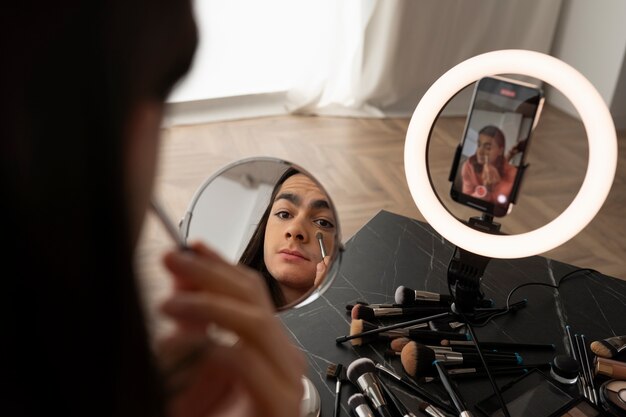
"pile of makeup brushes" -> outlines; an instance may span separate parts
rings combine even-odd
[[[446,414],[458,415],[466,411],[452,379],[485,377],[486,373],[475,344],[468,333],[463,331],[465,324],[458,321],[450,311],[451,300],[449,296],[425,291],[418,291],[402,286],[396,290],[394,304],[371,304],[361,301],[345,306],[351,317],[350,334],[336,339],[337,343],[349,341],[354,347],[373,343],[384,343],[389,345],[384,354],[390,362],[398,358],[404,371],[404,375],[398,375],[392,368],[363,357],[350,364],[345,379],[351,381],[363,392],[350,397],[349,404],[357,416],[361,417],[378,415],[384,417],[395,415],[409,416],[413,415],[378,377],[379,373],[421,399],[419,410],[433,417],[440,417]],[[505,374],[510,375],[521,374],[532,368],[549,368],[550,363],[525,364],[518,351],[523,349],[542,350],[555,350],[554,344],[527,344],[500,342],[480,342],[481,352],[492,374],[500,375]],[[452,400],[452,407],[420,386],[420,382],[440,381]],[[482,308],[485,314],[493,314],[503,310],[492,308],[491,302],[484,302]],[[339,378],[336,365],[331,364],[327,373],[329,377]],[[524,308],[525,301],[516,304],[514,308]],[[378,325],[374,323],[384,321],[386,325]],[[336,416],[339,411],[336,401]]]

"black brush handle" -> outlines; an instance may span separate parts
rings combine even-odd
[[[383,332],[390,330],[394,330],[399,328],[406,327],[442,318],[448,317],[452,314],[450,312],[446,312],[429,317],[421,318],[386,326],[379,327],[379,328],[367,331],[357,334],[346,336],[337,337],[335,341],[337,343],[341,343],[357,338],[361,338],[365,336],[376,335]]]
[[[409,415],[409,412],[407,408],[400,400],[391,390],[386,384],[381,381],[381,387],[385,394],[394,406],[394,407],[400,416],[404,417]]]
[[[395,417],[391,411],[390,411],[388,406],[387,405],[383,405],[375,409],[380,417]]]
[[[413,339],[419,341],[419,340],[438,341],[444,339],[462,341],[468,341],[468,336],[465,334],[453,332],[437,331],[417,329],[409,329],[408,334],[408,338]]]
[[[480,341],[480,347],[484,349],[498,349],[521,350],[555,350],[555,344],[543,344],[527,343],[505,342],[498,342]],[[462,346],[466,347],[471,346],[475,348],[475,343],[472,341],[452,341],[451,339],[449,347],[453,347]]]
[[[440,409],[452,414],[456,414],[455,413],[454,409],[441,401],[437,398],[432,395],[414,382],[404,376],[392,376],[384,372],[383,376],[384,375],[392,380],[400,383],[406,388],[410,390],[426,401]]]
[[[494,356],[487,354],[482,354],[488,365],[521,365],[524,363],[518,360],[522,358],[514,357]],[[478,354],[473,354],[463,353],[463,364],[478,365],[482,365],[482,362]]]
[[[449,395],[452,401],[458,412],[461,414],[467,409],[463,401],[452,385],[444,368],[440,361],[435,361],[434,364],[439,374],[441,381]]]

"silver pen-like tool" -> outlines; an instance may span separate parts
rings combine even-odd
[[[181,236],[178,228],[176,228],[160,205],[157,202],[153,197],[150,201],[150,205],[153,211],[159,219],[164,227],[166,231],[181,249],[187,249],[187,246],[183,240]]]
[[[318,240],[321,252],[322,259],[324,259],[326,256],[326,251],[324,245],[323,239],[323,235],[321,232],[317,232],[316,235],[317,240]]]

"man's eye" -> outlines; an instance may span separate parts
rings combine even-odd
[[[275,217],[276,216],[281,219],[288,219],[291,217],[289,212],[285,211],[280,211],[276,213],[275,212]]]
[[[329,229],[334,228],[334,224],[329,221],[325,219],[318,219],[314,221],[318,226],[325,229]]]

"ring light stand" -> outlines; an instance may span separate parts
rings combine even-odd
[[[599,211],[611,188],[617,164],[617,138],[612,118],[601,96],[589,81],[574,68],[555,58],[538,52],[521,50],[501,50],[478,55],[459,64],[445,73],[432,85],[419,102],[410,121],[406,137],[404,157],[405,171],[410,192],[418,208],[428,223],[439,233],[456,247],[448,268],[448,284],[455,301],[450,312],[438,316],[459,315],[463,318],[476,316],[476,307],[481,299],[480,281],[490,258],[512,259],[536,255],[552,249],[566,242],[582,230]],[[521,74],[545,81],[563,93],[575,107],[585,127],[589,146],[589,157],[587,171],[579,192],[564,212],[547,224],[530,232],[516,235],[499,235],[499,225],[489,216],[470,219],[468,225],[460,221],[445,209],[434,191],[428,171],[427,154],[429,139],[435,120],[447,102],[460,90],[483,77],[502,74]],[[508,415],[496,384],[489,378],[502,403],[503,411]],[[468,322],[468,329],[474,337],[473,331]]]
[[[500,50],[479,55],[460,63],[445,73],[432,85],[419,102],[410,121],[406,137],[404,155],[405,171],[410,192],[418,208],[428,223],[445,238],[463,251],[486,258],[512,259],[536,255],[550,250],[566,242],[583,229],[599,211],[611,188],[617,164],[617,140],[613,121],[604,101],[592,84],[574,68],[556,58],[538,52],[522,50]],[[581,187],[571,204],[556,218],[544,226],[526,233],[514,235],[504,235],[482,232],[476,223],[473,228],[461,222],[443,207],[433,188],[428,171],[427,152],[432,127],[442,108],[458,91],[485,76],[491,76],[501,74],[521,74],[545,81],[563,93],[575,107],[584,125],[588,139],[589,155],[587,171]],[[464,256],[463,262],[480,270],[487,264],[484,259]],[[458,268],[452,264],[453,276]]]

